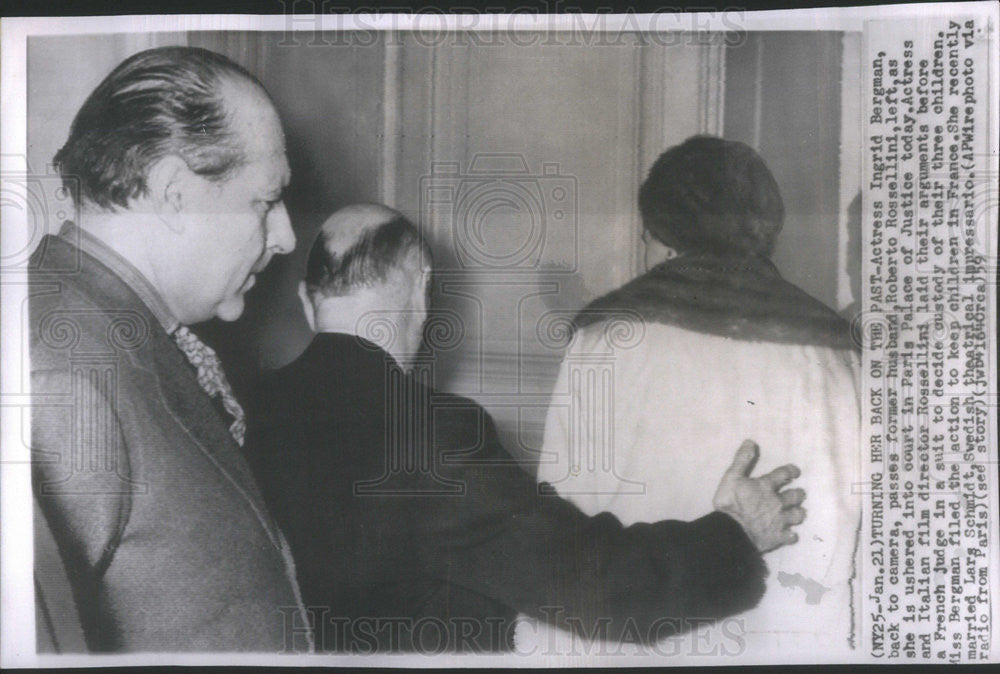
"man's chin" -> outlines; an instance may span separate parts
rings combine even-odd
[[[242,295],[229,299],[218,305],[216,312],[216,317],[223,321],[231,322],[235,321],[241,317],[245,308],[245,302]]]

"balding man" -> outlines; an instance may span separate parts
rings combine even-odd
[[[244,296],[273,255],[292,251],[296,242],[280,195],[290,178],[281,123],[262,85],[237,64],[206,50],[175,47],[144,51],[118,65],[89,96],[74,119],[68,140],[55,158],[66,186],[77,198],[78,222],[66,222],[57,236],[45,236],[32,258],[31,332],[33,476],[36,506],[36,585],[39,650],[150,651],[285,650],[289,624],[300,604],[291,556],[241,453],[246,420],[216,357],[186,326],[217,317],[232,322],[244,311]]]
[[[314,329],[323,333],[356,334],[362,317],[377,318],[381,324],[396,326],[395,338],[385,344],[386,349],[398,363],[405,366],[420,349],[423,325],[427,317],[431,252],[413,226],[397,211],[378,204],[358,204],[342,208],[327,219],[321,230],[322,245],[311,249],[306,280],[300,284],[300,297],[307,320]],[[338,265],[338,273],[327,273],[331,264]]]
[[[778,546],[799,514],[783,506],[777,490],[798,473],[787,466],[757,480],[745,477],[757,449],[744,446],[716,493],[717,511],[692,522],[665,521],[624,527],[610,513],[589,517],[560,497],[540,495],[534,480],[517,466],[501,445],[490,416],[475,402],[434,390],[406,367],[419,346],[426,315],[430,253],[415,227],[399,214],[382,206],[362,205],[341,210],[325,223],[309,257],[307,274],[301,288],[305,312],[318,334],[297,361],[267,376],[262,383],[259,414],[254,414],[247,451],[270,506],[289,537],[307,607],[316,623],[317,647],[337,651],[410,650],[511,650],[518,611],[595,636],[649,642],[692,626],[698,620],[719,618],[750,608],[760,599],[765,571],[759,550]]]

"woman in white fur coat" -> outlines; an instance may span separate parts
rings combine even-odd
[[[785,215],[781,197],[772,175],[755,151],[743,144],[702,135],[666,151],[653,166],[638,195],[647,246],[647,273],[585,307],[575,318],[573,338],[562,363],[547,420],[539,479],[591,515],[609,510],[626,524],[664,518],[690,519],[712,509],[712,487],[694,476],[721,474],[731,459],[731,448],[747,437],[769,449],[762,470],[793,462],[803,470],[798,486],[806,490],[809,516],[799,528],[799,541],[764,556],[770,572],[764,597],[757,607],[722,624],[698,628],[700,643],[682,635],[660,648],[674,655],[742,656],[742,661],[836,661],[854,646],[858,604],[854,566],[860,524],[859,359],[847,324],[830,309],[781,277],[769,258]],[[571,637],[528,622],[518,631],[519,648],[546,648]]]

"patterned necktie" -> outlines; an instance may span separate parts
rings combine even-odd
[[[239,445],[243,446],[246,427],[244,410],[236,399],[223,371],[221,363],[215,351],[203,342],[183,324],[172,333],[179,348],[197,372],[198,383],[211,398],[220,395],[224,409],[235,419],[228,429]]]

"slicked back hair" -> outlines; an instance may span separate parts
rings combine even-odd
[[[412,252],[419,252],[429,259],[432,253],[417,228],[404,217],[398,216],[364,232],[347,250],[332,254],[327,250],[325,237],[322,233],[318,236],[311,249],[307,264],[305,283],[310,297],[348,296],[361,289],[374,287],[387,282],[390,271],[401,269],[407,258]]]
[[[146,194],[148,169],[153,162],[171,153],[180,156],[192,171],[212,180],[224,180],[245,162],[244,150],[230,126],[228,114],[221,92],[224,81],[238,82],[243,80],[256,84],[265,97],[266,92],[258,80],[243,68],[221,55],[204,49],[185,47],[163,47],[140,52],[125,60],[108,75],[88,97],[74,119],[67,142],[57,153],[54,159],[66,187],[73,193],[78,188],[80,202],[94,204],[106,210],[127,207],[130,200]]]

